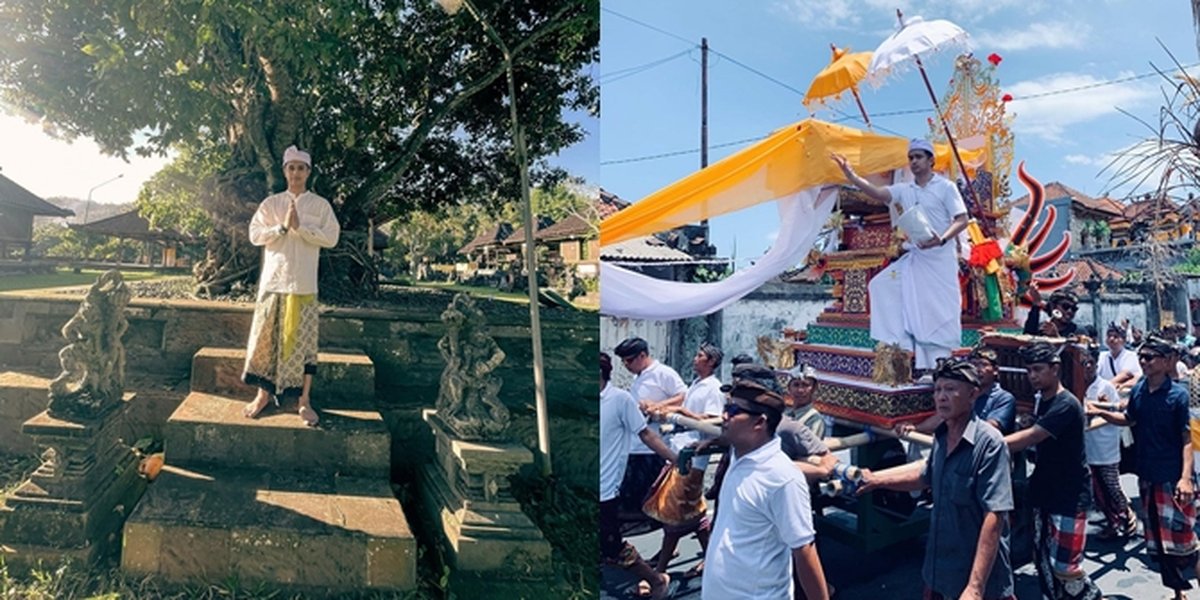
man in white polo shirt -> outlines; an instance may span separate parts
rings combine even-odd
[[[648,356],[648,343],[643,339],[634,336],[623,341],[614,349],[614,353],[621,358],[623,366],[636,376],[629,391],[641,410],[645,414],[682,404],[687,388],[677,371]],[[622,509],[628,512],[640,513],[641,505],[663,466],[663,461],[635,435],[631,435],[628,465],[621,487]],[[650,423],[649,427],[657,436],[660,432],[658,423]]]
[[[708,600],[751,598],[758,600],[791,600],[793,593],[792,564],[807,600],[828,600],[828,591],[816,547],[808,485],[803,475],[782,451],[780,439],[774,434],[784,411],[783,393],[773,375],[760,379],[738,378],[728,390],[730,397],[723,414],[722,437],[731,447],[732,459],[721,487],[717,515],[706,556],[701,598]]]
[[[1112,383],[1118,390],[1129,390],[1142,377],[1142,369],[1135,352],[1126,349],[1126,333],[1124,328],[1116,322],[1108,324],[1105,340],[1108,349],[1101,352],[1097,362],[1097,369],[1099,377]]]
[[[631,571],[640,578],[650,583],[650,597],[657,600],[671,596],[671,582],[669,576],[655,572],[653,568],[641,558],[635,548],[621,539],[618,490],[624,474],[631,435],[643,441],[666,460],[675,461],[676,456],[655,433],[648,428],[644,417],[628,393],[610,384],[612,365],[608,354],[600,353],[601,392],[600,399],[600,521],[601,557],[603,561]]]

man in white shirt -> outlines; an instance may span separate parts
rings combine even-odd
[[[1099,539],[1127,538],[1137,534],[1137,517],[1120,485],[1119,472],[1121,437],[1127,428],[1114,425],[1106,425],[1101,427],[1089,430],[1085,434],[1085,453],[1092,477],[1094,503],[1106,517],[1105,527],[1096,535]],[[1121,410],[1126,403],[1121,402],[1117,390],[1109,380],[1098,376],[1098,348],[1091,346],[1087,356],[1081,361],[1088,387],[1085,393],[1085,409]]]
[[[709,600],[752,598],[759,600],[791,600],[793,593],[792,569],[794,564],[801,588],[808,600],[827,600],[829,596],[815,541],[808,485],[803,475],[782,451],[780,439],[774,434],[785,410],[782,390],[772,376],[760,382],[749,378],[736,380],[729,390],[729,403],[725,405],[722,437],[731,447],[732,459],[721,488],[717,515],[706,556],[702,585],[702,599]]]
[[[1142,375],[1142,370],[1135,352],[1126,349],[1126,330],[1120,325],[1114,322],[1108,325],[1105,339],[1108,350],[1102,351],[1097,361],[1098,376],[1112,383],[1119,390],[1129,390]]]
[[[677,372],[649,356],[648,345],[644,339],[635,337],[624,340],[614,350],[627,370],[634,374],[635,378],[630,388],[630,393],[644,414],[662,410],[670,406],[677,406],[682,404],[687,387]],[[621,491],[623,502],[622,508],[628,512],[640,512],[642,503],[662,468],[664,462],[636,436],[631,436],[628,465]],[[661,433],[658,423],[648,425],[657,434]]]
[[[317,363],[318,323],[317,280],[320,248],[332,248],[338,241],[340,226],[327,200],[307,190],[306,186],[311,170],[310,155],[291,146],[284,152],[283,169],[288,187],[286,191],[268,197],[259,206],[249,226],[249,238],[252,244],[264,247],[257,301],[247,347],[243,381],[259,388],[256,398],[245,406],[243,413],[248,418],[257,417],[274,396],[277,404],[279,396],[298,396],[298,413],[306,425],[316,426],[320,418],[311,405],[310,390]]]
[[[646,420],[629,394],[610,384],[612,365],[610,357],[604,353],[600,353],[600,393],[600,523],[601,557],[603,561],[631,571],[641,579],[650,582],[650,597],[656,600],[669,597],[671,582],[666,573],[658,573],[640,557],[635,547],[621,540],[618,491],[623,478],[631,436],[636,436],[666,460],[675,461],[677,457],[654,432],[647,427]]]
[[[903,244],[906,252],[873,277],[869,283],[871,337],[881,342],[895,344],[915,352],[915,367],[920,370],[932,370],[940,358],[949,357],[952,349],[961,346],[961,310],[956,236],[968,226],[967,210],[956,184],[933,172],[934,153],[931,143],[922,139],[912,139],[908,150],[909,166],[915,181],[882,187],[874,185],[854,172],[846,158],[837,154],[832,157],[848,180],[872,200],[888,205],[894,219],[906,211],[918,210],[923,213],[932,230],[932,236],[925,239],[910,239]]]

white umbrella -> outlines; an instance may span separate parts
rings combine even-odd
[[[962,28],[947,20],[925,21],[920,15],[904,18],[896,11],[901,20],[899,29],[886,39],[874,52],[867,71],[866,79],[874,85],[880,85],[889,76],[901,73],[914,64],[923,70],[920,60],[921,56],[948,50],[970,50],[970,38]]]
[[[897,16],[900,22],[899,29],[886,39],[874,52],[866,76],[867,81],[877,86],[890,76],[903,72],[911,64],[915,64],[920,72],[966,184],[967,189],[974,208],[979,206],[974,189],[958,151],[956,142],[948,126],[922,62],[921,56],[948,50],[968,50],[970,46],[969,36],[962,28],[947,20],[926,21],[917,15],[906,19],[898,9]]]

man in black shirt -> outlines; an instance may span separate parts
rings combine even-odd
[[[1044,596],[1053,600],[1068,599],[1099,600],[1102,593],[1081,568],[1082,555],[1086,540],[1087,515],[1091,483],[1084,450],[1085,417],[1083,408],[1077,398],[1063,387],[1060,380],[1060,349],[1046,342],[1038,342],[1021,349],[1020,354],[1026,366],[1028,378],[1036,393],[1035,414],[1036,420],[1033,426],[1005,437],[1011,454],[1036,445],[1036,468],[1029,480],[1028,500],[1034,511],[1034,548],[1036,568]]]
[[[1070,337],[1081,333],[1073,320],[1078,308],[1078,298],[1074,293],[1068,290],[1057,290],[1051,294],[1048,301],[1042,303],[1040,294],[1032,287],[1029,293],[1034,301],[1024,325],[1024,333],[1030,335],[1040,335],[1052,337]],[[1039,325],[1040,317],[1043,311],[1049,315],[1050,319]]]

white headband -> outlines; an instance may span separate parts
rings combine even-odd
[[[283,165],[293,161],[303,162],[311,168],[311,158],[309,153],[299,150],[294,144],[285,150],[283,158]]]

